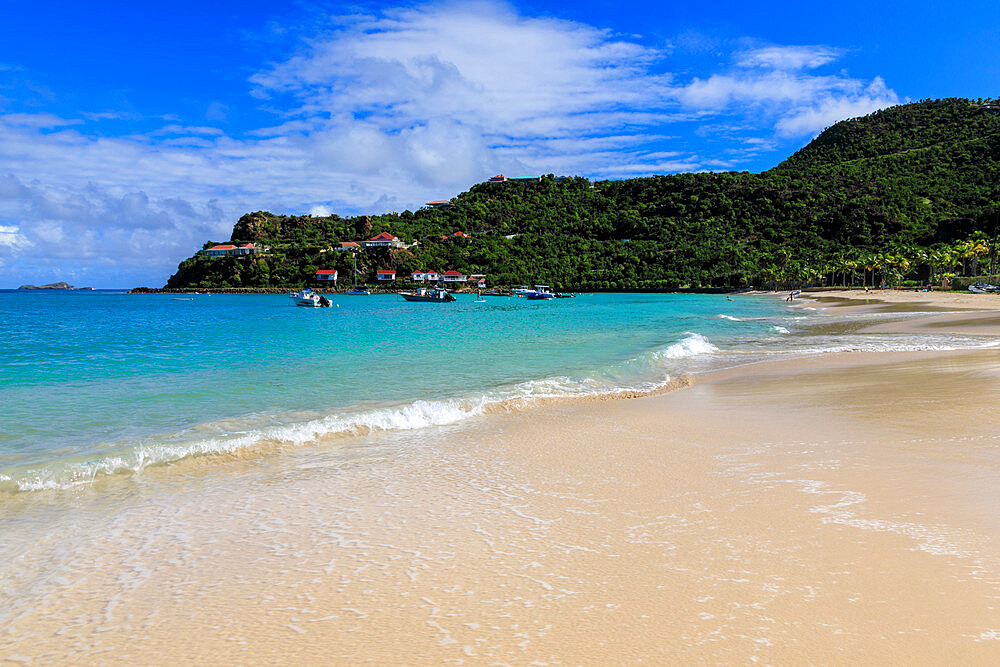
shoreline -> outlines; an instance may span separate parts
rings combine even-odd
[[[15,617],[0,635],[0,655],[73,662],[278,661],[438,664],[442,662],[814,662],[985,662],[995,657],[1000,630],[1000,523],[994,511],[1000,485],[1000,417],[979,408],[1000,394],[1000,360],[994,349],[954,352],[842,352],[766,362],[696,376],[685,390],[624,400],[562,402],[437,428],[432,433],[382,432],[352,459],[331,458],[331,444],[293,449],[219,469],[194,463],[181,475],[152,470],[131,488],[90,506],[86,493],[78,494],[87,512],[71,507],[38,509],[53,522],[43,535],[29,521],[9,537],[33,545],[16,563],[7,590],[22,591]],[[1000,334],[990,312],[957,312],[947,300],[944,312],[870,326],[908,332],[944,320],[954,332]],[[857,304],[839,312],[864,312],[874,304]]]

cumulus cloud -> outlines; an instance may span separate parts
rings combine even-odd
[[[22,234],[17,226],[9,225],[0,225],[0,245],[12,250],[25,247],[30,246],[31,242]]]
[[[901,102],[895,92],[889,89],[881,78],[877,77],[867,86],[853,95],[822,95],[811,104],[796,110],[780,119],[776,126],[779,133],[786,136],[796,136],[813,133],[844,119],[866,115],[876,110],[897,104]]]

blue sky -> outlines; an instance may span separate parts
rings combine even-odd
[[[603,179],[700,170],[762,170],[772,167],[835,121],[907,101],[944,97],[997,97],[1000,78],[1000,11],[997,4],[840,2],[833,4],[770,2],[452,2],[411,3],[97,2],[8,3],[0,29],[0,288],[62,280],[98,287],[159,286],[204,240],[226,240],[236,217],[247,211],[348,214],[419,208],[425,202],[452,196],[495,174],[556,173]]]

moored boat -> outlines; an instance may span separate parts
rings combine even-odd
[[[415,292],[400,292],[399,295],[403,297],[406,301],[423,302],[433,302],[442,303],[455,301],[456,297],[445,290],[441,288],[421,288]]]
[[[556,295],[550,290],[549,286],[545,285],[535,285],[535,290],[524,295],[528,300],[546,300],[555,298]]]
[[[371,294],[366,286],[359,287],[357,283],[357,276],[358,272],[356,264],[356,257],[352,252],[353,270],[353,289],[344,294],[353,296],[366,295]]]
[[[299,292],[294,292],[289,294],[289,298],[293,301],[296,306],[309,307],[331,307],[331,302],[325,297],[313,292],[309,289],[304,289]]]

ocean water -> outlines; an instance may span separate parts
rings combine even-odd
[[[730,301],[720,295],[598,294],[545,302],[463,295],[452,304],[407,303],[395,295],[335,296],[336,308],[296,308],[282,295],[193,295],[189,301],[166,295],[132,295],[121,292],[6,292],[0,292],[0,495],[70,487],[110,475],[128,475],[195,456],[232,453],[275,445],[306,446],[319,439],[384,431],[420,430],[476,418],[493,411],[528,409],[540,400],[658,389],[684,375],[789,355],[853,349],[943,349],[990,346],[994,340],[957,336],[845,336],[829,329],[838,317],[815,309],[791,308],[773,296],[739,296]]]

